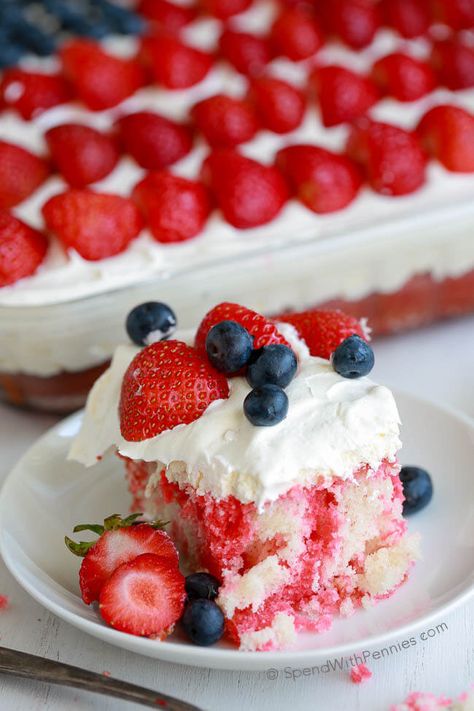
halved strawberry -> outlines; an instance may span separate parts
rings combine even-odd
[[[99,599],[99,595],[104,584],[119,566],[132,560],[138,556],[147,553],[156,555],[167,561],[169,565],[178,568],[178,554],[175,546],[168,534],[159,527],[163,526],[159,521],[151,523],[137,523],[136,519],[143,514],[131,514],[123,520],[120,515],[114,514],[104,520],[104,525],[87,524],[75,526],[74,532],[89,530],[99,534],[97,541],[76,543],[66,536],[65,541],[67,546],[75,555],[84,556],[80,570],[80,586],[83,600],[87,605]]]
[[[272,319],[276,322],[282,321],[293,325],[298,334],[306,343],[312,355],[328,359],[337,347],[348,337],[355,334],[368,341],[368,335],[367,330],[359,320],[341,311],[311,310],[308,311],[278,315]]]
[[[131,634],[163,639],[171,633],[175,624],[182,614],[186,597],[184,585],[184,578],[176,565],[171,565],[168,560],[153,554],[138,555],[133,561],[119,566],[102,588],[99,600],[99,612],[104,620],[117,630]]]
[[[43,159],[18,145],[0,140],[0,208],[8,208],[13,207],[27,198],[45,181],[50,172],[49,167]]]
[[[213,326],[222,321],[227,320],[231,320],[235,321],[245,328],[254,339],[254,350],[270,344],[280,344],[289,345],[285,338],[280,334],[275,324],[260,314],[246,307],[235,303],[228,302],[224,302],[217,305],[206,314],[200,324],[195,337],[195,348],[201,354],[206,355],[206,338],[209,331]]]
[[[48,248],[48,241],[46,236],[15,217],[5,210],[0,209],[0,288],[13,283],[20,279],[33,274],[44,259]]]
[[[129,441],[141,441],[155,436],[180,424],[188,424],[198,419],[214,400],[228,398],[229,388],[226,377],[213,368],[207,359],[187,344],[176,340],[168,340],[154,343],[140,351],[131,362],[123,378],[119,410],[122,436]]]
[[[16,111],[26,120],[36,117],[42,112],[52,107],[70,100],[72,95],[71,89],[64,78],[59,74],[47,74],[27,71],[17,68],[9,68],[4,71],[0,86],[0,100],[3,105]]]
[[[132,200],[121,196],[104,193],[97,193],[87,189],[72,189],[48,199],[42,209],[47,226],[67,248],[73,248],[85,259],[93,261],[113,256],[125,250],[128,245],[139,233],[143,225],[141,214]]]

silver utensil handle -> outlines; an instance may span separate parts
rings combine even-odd
[[[73,666],[16,650],[0,647],[0,672],[14,676],[41,681],[47,683],[68,686],[114,697],[164,711],[202,711],[199,707],[192,705],[169,696],[110,677]]]

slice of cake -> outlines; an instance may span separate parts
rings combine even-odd
[[[118,347],[110,368],[98,381],[90,394],[81,431],[69,455],[89,466],[110,449],[123,459],[134,509],[169,521],[168,531],[180,551],[187,572],[207,570],[221,582],[217,602],[225,614],[227,636],[244,650],[268,650],[292,645],[299,630],[325,631],[335,616],[346,616],[392,594],[404,580],[417,554],[417,539],[408,535],[402,514],[403,492],[398,473],[399,418],[392,392],[364,377],[373,365],[373,352],[362,337],[342,332],[331,360],[314,356],[291,324],[273,324],[251,310],[231,304],[218,305],[204,319],[196,334],[181,334],[179,339],[156,342],[141,349],[130,345]],[[335,340],[339,328],[335,321],[319,338]]]

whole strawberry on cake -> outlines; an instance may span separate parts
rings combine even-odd
[[[323,632],[333,620],[392,595],[403,582],[417,557],[418,539],[408,534],[403,514],[404,496],[397,453],[400,447],[398,411],[391,391],[366,377],[375,363],[365,324],[340,312],[317,311],[283,316],[274,322],[243,306],[222,302],[205,315],[196,332],[174,333],[177,318],[167,305],[152,302],[135,307],[126,320],[132,344],[118,347],[111,365],[91,390],[81,430],[73,444],[69,457],[90,466],[111,449],[123,460],[135,511],[169,522],[166,534],[180,551],[179,566],[186,579],[187,600],[182,623],[191,640],[201,644],[197,631],[202,617],[210,614],[228,639],[244,650],[271,650],[294,645],[298,631]],[[177,608],[184,606],[181,587]],[[423,504],[431,494],[425,487]],[[208,592],[196,595],[196,586]],[[172,562],[175,581],[177,563]],[[418,483],[415,471],[411,485]]]

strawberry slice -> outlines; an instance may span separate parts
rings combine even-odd
[[[176,566],[167,559],[157,555],[146,553],[137,557],[132,561],[119,566],[102,588],[99,600],[99,610],[103,620],[119,631],[140,636],[152,636],[163,640],[171,633],[175,624],[182,615],[186,596],[184,585],[184,577]]]
[[[288,342],[285,339],[279,332],[275,324],[268,320],[263,316],[248,308],[235,303],[224,302],[217,305],[206,314],[198,328],[195,338],[195,348],[201,354],[206,355],[206,349],[205,344],[207,335],[210,329],[219,322],[226,320],[231,320],[235,321],[244,327],[254,337],[254,350],[270,344],[283,344],[289,346]]]
[[[13,207],[27,198],[45,181],[49,174],[49,167],[44,160],[25,149],[15,144],[0,140],[0,208],[8,208]]]
[[[66,536],[65,541],[68,549],[76,555],[84,557],[80,570],[80,587],[84,603],[89,604],[99,599],[100,592],[104,584],[118,567],[133,560],[138,556],[147,553],[156,555],[167,561],[170,566],[178,567],[178,554],[174,544],[166,532],[161,529],[162,523],[158,521],[150,523],[136,523],[136,519],[143,514],[131,514],[123,520],[120,515],[114,514],[104,520],[104,525],[87,524],[75,526],[74,532],[89,530],[99,534],[97,541],[77,543]]]
[[[26,71],[18,68],[5,69],[0,85],[0,100],[5,106],[14,110],[26,120],[34,118],[47,109],[70,100],[72,94],[71,89],[64,78],[59,74],[47,74]]]
[[[180,424],[188,424],[199,418],[211,403],[215,400],[229,397],[229,387],[226,377],[213,368],[207,359],[202,357],[195,349],[182,342],[175,340],[155,342],[139,352],[131,362],[123,378],[119,410],[122,436],[129,441],[141,441],[155,436]]]
[[[41,209],[47,226],[67,248],[73,248],[86,260],[94,261],[113,256],[125,250],[131,240],[137,236],[142,228],[143,223],[139,210],[131,200],[122,196],[95,192],[85,189],[72,189],[49,199]]]
[[[312,355],[327,359],[346,337],[356,334],[368,341],[368,335],[367,330],[359,320],[340,311],[310,310],[303,312],[284,314],[274,317],[274,321],[278,322],[282,321],[291,324],[296,330],[298,334],[306,343]]]
[[[13,283],[20,279],[33,274],[45,258],[48,247],[48,241],[46,236],[15,217],[5,210],[0,209],[0,288]]]

